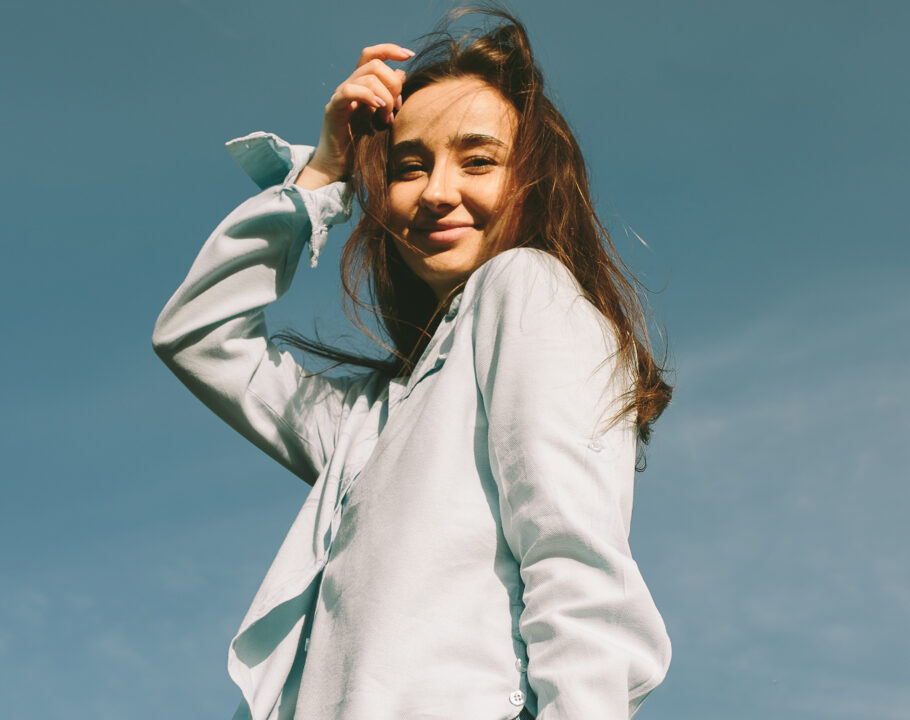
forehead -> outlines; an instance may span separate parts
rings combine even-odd
[[[515,110],[495,89],[477,78],[457,78],[437,82],[417,91],[407,99],[396,116],[392,129],[392,143],[417,140],[428,146],[446,143],[461,135],[476,134],[491,135],[509,144],[512,139],[517,118]]]

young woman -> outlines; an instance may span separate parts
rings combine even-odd
[[[628,539],[637,448],[670,397],[649,349],[641,305],[591,207],[582,157],[567,125],[545,96],[524,29],[513,17],[499,13],[495,29],[457,41],[442,37],[419,56],[393,43],[369,47],[329,101],[317,148],[292,145],[260,132],[228,143],[230,151],[263,190],[231,213],[207,240],[188,276],[159,317],[153,340],[156,351],[186,385],[238,431],[313,486],[231,646],[228,669],[244,695],[236,718],[330,720],[466,720],[628,718],[665,675],[671,652],[664,626],[630,553]],[[302,349],[368,369],[341,379],[307,372],[269,340],[262,310],[287,290],[305,244],[314,266],[329,226],[348,217],[353,183],[364,212],[345,249],[342,278],[353,298],[365,276],[387,335],[388,361],[357,358],[299,337]],[[388,63],[411,61],[407,74]]]

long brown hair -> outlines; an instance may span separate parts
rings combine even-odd
[[[634,410],[640,441],[648,442],[652,425],[669,402],[672,389],[663,379],[664,369],[653,359],[641,286],[620,259],[592,206],[584,159],[568,124],[544,93],[544,78],[536,66],[525,28],[514,16],[500,9],[467,9],[455,10],[441,29],[429,34],[426,46],[410,63],[402,93],[404,100],[422,87],[450,78],[477,77],[497,90],[515,109],[519,120],[509,160],[510,186],[494,229],[487,233],[487,245],[480,263],[511,247],[533,247],[553,255],[573,273],[589,301],[614,324],[619,344],[619,360],[637,369],[636,382],[620,415]],[[438,301],[432,290],[407,267],[397,251],[386,221],[389,216],[388,181],[389,128],[366,124],[354,133],[353,185],[363,214],[343,250],[341,269],[346,311],[353,322],[391,353],[385,360],[360,356],[287,332],[275,336],[291,345],[338,363],[370,368],[394,376],[409,374],[428,342],[449,299]],[[496,21],[493,29],[456,38],[449,29],[453,21],[468,13],[479,13]],[[363,309],[379,317],[387,342],[371,334],[358,314]]]

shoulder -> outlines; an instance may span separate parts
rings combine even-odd
[[[471,324],[475,369],[482,393],[491,393],[495,384],[526,388],[527,393],[541,403],[548,397],[556,406],[570,396],[578,408],[589,407],[591,417],[606,418],[614,412],[613,404],[628,392],[634,379],[634,368],[621,356],[619,339],[613,324],[589,299],[574,275],[556,257],[537,249],[522,248],[506,251],[479,267],[466,285],[462,310],[467,304]]]
[[[465,289],[465,300],[472,308],[481,325],[493,323],[499,326],[506,324],[520,327],[521,331],[533,333],[535,329],[551,337],[570,334],[577,340],[592,339],[598,345],[615,346],[616,340],[612,324],[587,298],[583,289],[568,268],[553,255],[535,248],[516,248],[501,253],[479,267],[470,278]]]
[[[466,287],[466,291],[473,289],[473,295],[512,294],[523,291],[560,289],[566,292],[582,293],[574,277],[560,261],[545,251],[534,248],[513,248],[497,255],[479,267],[472,275]]]

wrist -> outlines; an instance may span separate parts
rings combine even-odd
[[[294,184],[304,189],[310,190],[314,190],[332,183],[340,179],[332,174],[328,174],[308,165],[303,168],[303,169],[298,175],[294,182]]]
[[[317,154],[312,157],[310,161],[303,169],[295,180],[295,184],[306,189],[315,189],[342,180],[347,180],[348,172],[346,167],[335,164],[323,162]]]

